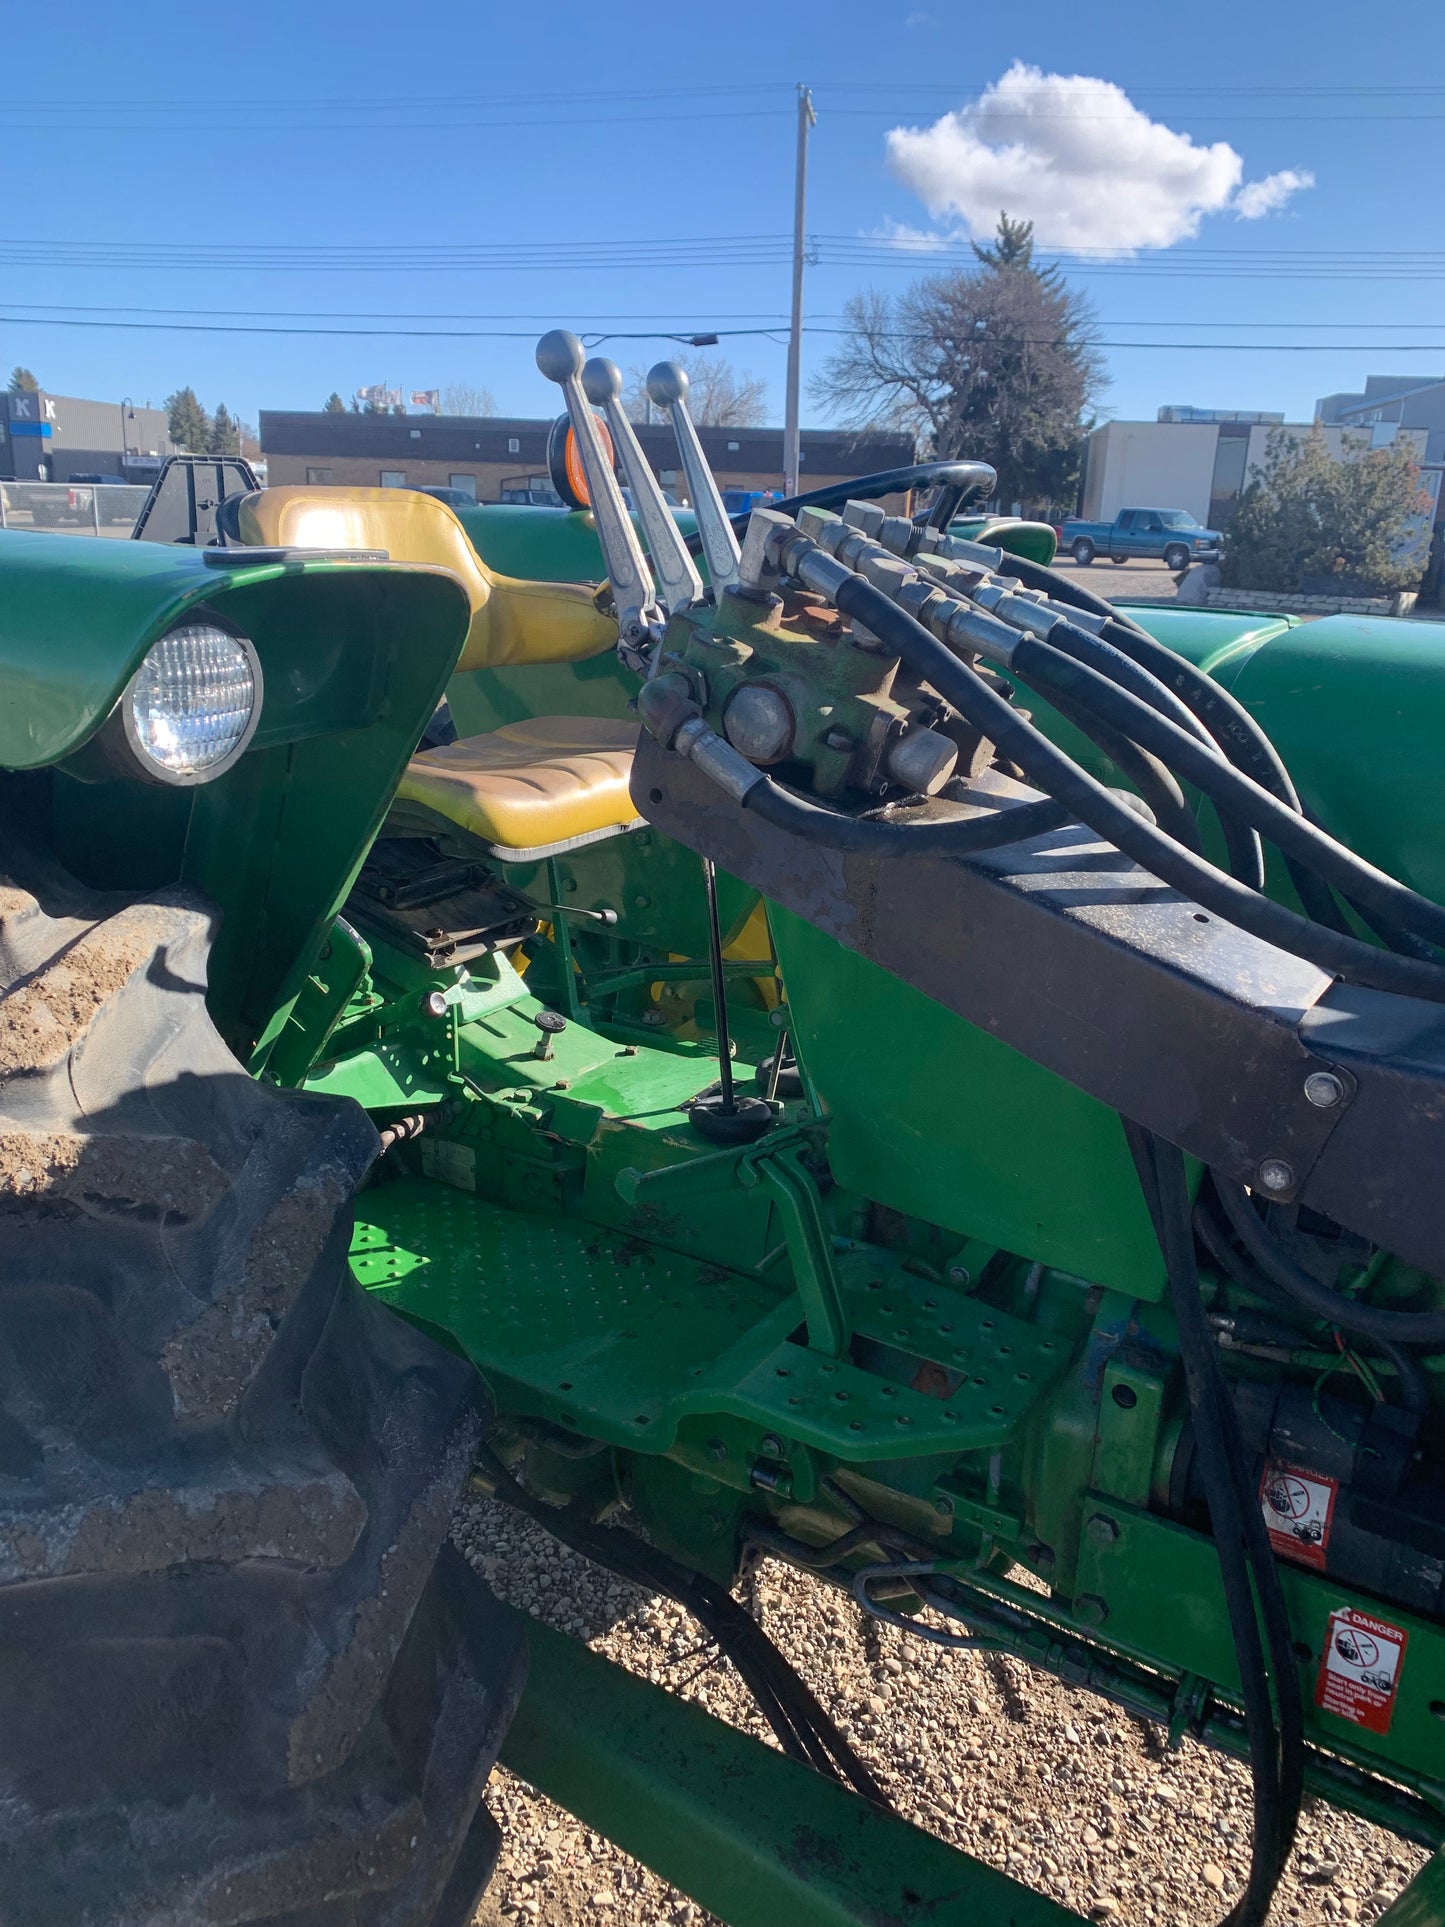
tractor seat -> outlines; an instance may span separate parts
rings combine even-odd
[[[532,861],[626,832],[640,821],[627,791],[638,725],[590,717],[548,717],[519,722],[416,755],[406,767],[384,833],[479,845],[499,860]],[[227,527],[247,546],[383,549],[396,561],[446,568],[461,581],[471,601],[471,620],[457,672],[508,665],[571,662],[594,656],[616,645],[616,623],[598,608],[593,590],[581,584],[533,582],[504,576],[484,564],[452,508],[417,491],[363,488],[282,486],[256,491],[227,506]]]
[[[487,734],[465,739],[413,756],[403,776],[387,821],[386,834],[455,836],[456,831],[501,861],[535,861],[625,832],[641,822],[628,792],[638,725],[595,717],[543,717],[507,724]]]

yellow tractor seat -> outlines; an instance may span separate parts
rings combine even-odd
[[[593,589],[583,584],[533,582],[501,575],[483,563],[458,518],[448,505],[415,490],[286,485],[255,491],[239,499],[234,518],[243,545],[264,547],[385,550],[392,560],[444,567],[459,578],[473,607],[469,631],[456,667],[459,672],[507,665],[570,662],[600,654],[617,644],[617,624],[597,607]]]
[[[403,775],[388,821],[388,834],[432,835],[458,831],[501,861],[534,861],[625,832],[641,822],[627,788],[639,726],[597,717],[541,717],[518,722],[414,756]]]

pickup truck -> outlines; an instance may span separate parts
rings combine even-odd
[[[1193,562],[1216,562],[1220,556],[1223,538],[1219,532],[1203,528],[1187,511],[1173,509],[1128,508],[1121,511],[1112,524],[1094,523],[1071,518],[1061,524],[1060,543],[1081,566],[1091,564],[1097,555],[1105,555],[1113,562],[1122,563],[1134,557],[1160,558],[1172,572],[1180,573]]]

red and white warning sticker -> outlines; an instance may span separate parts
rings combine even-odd
[[[1338,1490],[1338,1481],[1281,1461],[1265,1461],[1258,1494],[1265,1525],[1275,1552],[1281,1557],[1322,1570],[1326,1568],[1326,1554]]]
[[[1354,1609],[1339,1609],[1330,1615],[1315,1695],[1317,1706],[1382,1736],[1389,1730],[1408,1638],[1407,1631]]]

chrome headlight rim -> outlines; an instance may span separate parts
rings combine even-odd
[[[120,765],[127,776],[154,785],[170,788],[193,788],[212,782],[235,766],[248,749],[260,721],[264,700],[264,680],[259,656],[251,639],[208,606],[202,605],[191,609],[152,640],[123,690],[102,733],[107,742],[111,761]],[[136,697],[156,650],[191,631],[214,631],[224,635],[242,654],[249,670],[253,692],[250,710],[239,736],[223,755],[189,769],[170,768],[156,757],[140,735],[136,714]]]

